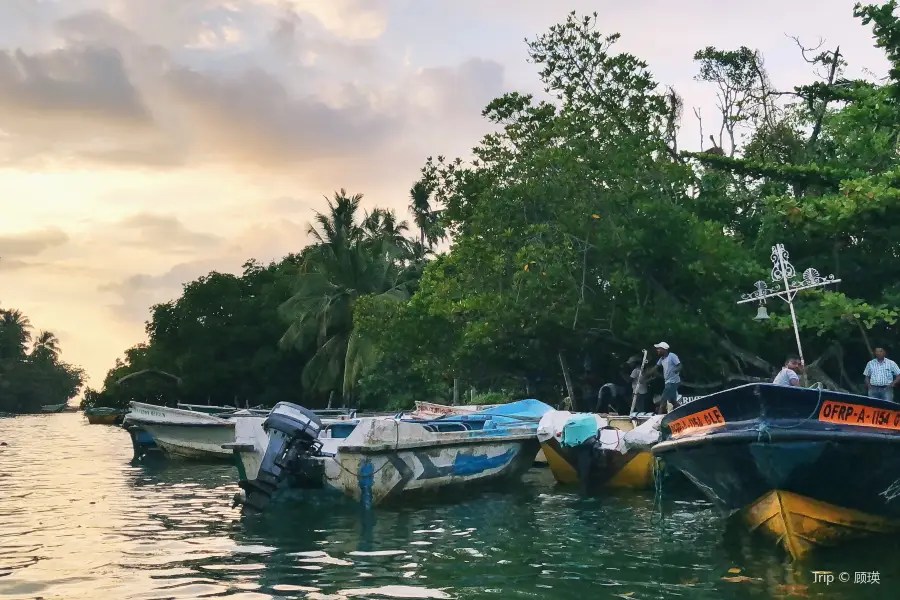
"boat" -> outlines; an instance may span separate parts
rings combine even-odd
[[[838,545],[849,538],[900,531],[900,411],[895,403],[842,392],[760,383],[752,383],[703,397],[674,410],[662,420],[662,441],[651,451],[689,478],[727,518],[744,522],[750,529],[769,535],[796,560],[819,548]]]
[[[47,405],[41,406],[41,413],[59,413],[64,411],[67,407],[67,403],[61,403],[63,404]]]
[[[234,441],[234,433],[235,421],[243,417],[255,417],[264,416],[269,411],[256,411],[244,409],[230,409],[226,412],[212,414],[201,411],[160,406],[136,402],[131,402],[129,412],[126,419],[134,444],[141,431],[146,432],[165,456],[173,458],[232,461],[232,452],[223,449],[221,445]]]
[[[242,492],[235,498],[236,503],[258,510],[264,509],[279,486],[290,477],[299,487],[322,488],[338,492],[369,508],[411,494],[519,476],[530,467],[539,449],[536,433],[539,420],[551,407],[536,400],[522,400],[475,413],[422,420],[401,415],[364,417],[339,423],[324,423],[310,411],[298,405],[279,402],[264,422],[265,439],[255,429],[250,437],[237,436],[235,442],[226,446],[234,451],[240,463]]]
[[[247,430],[260,429],[270,410],[250,409],[240,409],[202,405],[179,404],[177,408],[159,406],[131,401],[129,411],[122,424],[130,433],[136,458],[140,458],[150,452],[158,451],[169,458],[233,461],[233,451],[221,446],[235,441],[235,429],[238,423],[246,422]],[[349,409],[320,410],[317,414],[328,415],[336,419],[351,418],[356,412]]]
[[[565,485],[577,485],[585,495],[597,495],[609,489],[623,488],[632,489],[648,489],[654,486],[654,460],[649,448],[659,440],[659,426],[662,416],[651,413],[636,413],[630,416],[608,415],[562,411],[550,411],[544,415],[538,426],[537,435],[550,469],[558,483]]]
[[[498,405],[463,405],[451,406],[428,402],[416,401],[414,410],[409,415],[416,418],[427,419],[431,419],[454,415],[468,414],[472,414],[500,406]]]
[[[89,408],[84,410],[84,414],[90,424],[106,424],[111,425],[120,424],[124,418],[125,410],[106,407],[97,407],[95,408]]]

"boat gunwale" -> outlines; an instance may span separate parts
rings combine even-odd
[[[234,421],[227,421],[223,419],[222,422],[184,422],[168,421],[142,418],[139,416],[135,416],[134,413],[129,413],[128,417],[129,421],[129,425],[144,426],[180,427],[197,428],[201,428],[205,427],[210,428],[234,428]]]
[[[806,429],[799,429],[795,427],[788,429],[779,429],[778,426],[761,431],[757,428],[751,429],[720,431],[708,431],[685,437],[658,442],[651,450],[655,456],[679,451],[684,448],[707,445],[725,445],[792,441],[856,441],[870,443],[892,442],[900,444],[900,432],[892,433],[885,433],[873,431]]]

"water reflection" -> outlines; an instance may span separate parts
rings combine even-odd
[[[663,499],[666,519],[661,521],[652,495],[621,495],[593,501],[555,488],[547,471],[531,471],[521,485],[427,504],[409,505],[364,514],[353,504],[325,494],[301,492],[273,504],[267,513],[243,515],[231,506],[236,473],[230,465],[131,464],[131,443],[121,428],[88,425],[79,414],[0,419],[0,468],[0,594],[5,598],[163,599],[229,596],[238,600],[256,598],[631,598],[787,598],[824,596],[851,600],[895,597],[900,578],[897,543],[892,540],[868,543],[817,557],[814,563],[794,565],[767,542],[721,526],[708,504],[691,495],[667,494]],[[812,570],[880,572],[881,584],[816,584]]]

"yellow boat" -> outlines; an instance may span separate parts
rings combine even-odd
[[[584,492],[592,494],[600,493],[605,489],[648,489],[653,487],[654,481],[653,469],[654,459],[649,449],[640,449],[630,450],[623,454],[610,444],[604,444],[601,438],[600,448],[579,446],[573,447],[562,447],[562,429],[558,427],[551,437],[542,440],[541,447],[549,467],[558,483],[566,485],[578,485]],[[615,430],[617,438],[622,436],[618,432],[625,433],[646,422],[650,416],[630,417],[626,416],[592,415],[597,419],[598,429],[604,425]],[[587,475],[582,481],[582,473]]]
[[[114,425],[122,422],[124,411],[117,409],[102,407],[86,409],[84,413],[90,424],[103,424]]]
[[[765,494],[737,514],[754,531],[759,531],[770,536],[796,560],[801,559],[816,548],[837,546],[844,539],[874,534],[882,535],[900,530],[900,521],[878,516],[817,500],[798,494],[782,490],[774,490]]]

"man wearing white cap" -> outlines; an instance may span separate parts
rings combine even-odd
[[[657,351],[659,358],[656,369],[662,368],[664,381],[664,389],[657,410],[657,414],[665,414],[667,403],[670,401],[673,407],[677,405],[678,388],[681,382],[680,375],[682,365],[677,355],[671,351],[669,346],[665,341],[654,345]]]

